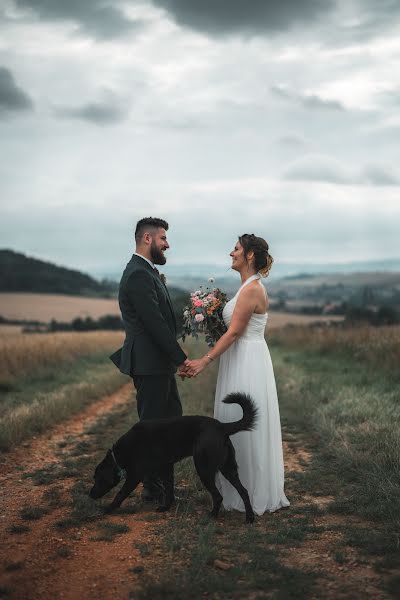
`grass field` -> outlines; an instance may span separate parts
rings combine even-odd
[[[319,356],[335,357],[337,355],[379,369],[392,369],[392,377],[399,377],[400,353],[400,326],[386,326],[378,327],[363,326],[343,329],[324,327],[315,327],[311,330],[307,328],[298,326],[274,330],[268,338],[272,343],[298,350],[317,352]]]
[[[400,529],[400,416],[399,373],[385,368],[389,359],[381,362],[377,359],[371,369],[370,353],[366,353],[365,362],[360,362],[358,354],[353,358],[334,352],[321,355],[318,348],[312,348],[312,336],[307,349],[282,345],[273,348],[283,422],[297,431],[313,436],[317,450],[309,470],[302,478],[302,490],[315,485],[328,494],[334,494],[335,499],[329,507],[331,511],[366,518],[373,526],[363,531],[359,540],[365,551],[377,556],[383,562],[399,559]],[[347,534],[356,543],[358,533],[349,528]],[[362,356],[363,345],[359,351]]]
[[[88,332],[83,333],[26,334],[0,338],[0,449],[9,449],[17,443],[41,432],[87,406],[104,395],[117,389],[128,379],[121,375],[107,356],[122,344],[123,337],[120,332]]]
[[[326,333],[307,328],[290,328],[269,336],[278,387],[284,438],[296,444],[310,457],[303,472],[286,472],[291,509],[259,523],[254,530],[244,531],[232,513],[226,514],[222,525],[204,522],[193,527],[192,513],[209,501],[197,480],[190,461],[179,466],[178,475],[187,482],[191,503],[180,509],[178,524],[170,523],[162,532],[168,557],[162,579],[145,587],[142,598],[163,598],[166,589],[170,598],[200,597],[205,594],[217,598],[262,597],[266,586],[275,598],[293,598],[326,597],[315,593],[317,580],[332,577],[329,573],[322,575],[316,559],[314,568],[300,568],[297,559],[286,560],[287,553],[313,555],[312,547],[318,547],[319,538],[327,539],[323,544],[338,564],[364,563],[372,566],[382,577],[382,587],[394,593],[400,582],[400,424],[399,372],[389,368],[396,363],[399,350],[399,332],[397,328],[351,330]],[[185,382],[180,388],[191,412],[211,413],[216,372],[208,372],[201,388],[196,381]],[[220,557],[230,565],[228,577],[215,573],[214,560]],[[362,598],[361,591],[341,589],[338,597]],[[321,505],[314,505],[313,498],[325,500]]]
[[[95,332],[65,332],[46,334],[26,334],[0,338],[0,389],[6,389],[22,379],[28,377],[34,378],[42,375],[46,370],[51,369],[54,373],[62,365],[76,361],[82,357],[102,355],[119,347],[123,340],[122,332],[109,332],[97,331]]]
[[[175,471],[179,500],[173,512],[162,517],[142,506],[137,495],[129,499],[116,516],[106,516],[101,512],[109,497],[94,505],[86,496],[95,463],[134,419],[131,400],[105,415],[83,435],[59,441],[58,459],[17,477],[46,488],[35,506],[26,506],[8,526],[11,535],[26,542],[44,522],[45,531],[56,531],[58,561],[65,560],[59,571],[67,570],[72,588],[76,572],[83,578],[96,565],[118,572],[117,584],[120,596],[143,600],[214,598],[218,600],[270,598],[284,600],[383,598],[397,597],[400,581],[400,431],[399,373],[396,367],[400,343],[398,327],[351,329],[291,327],[269,333],[268,339],[277,380],[286,457],[286,490],[292,507],[258,518],[253,526],[245,527],[242,514],[224,513],[216,522],[208,520],[209,498],[199,482],[190,459],[181,462]],[[178,381],[185,414],[212,414],[218,364],[213,363],[198,379]],[[89,372],[93,382],[100,381],[105,362],[91,362],[90,355],[73,360],[75,383],[85,381]],[[16,586],[24,576],[29,586],[33,576],[42,589],[49,589],[49,581],[36,576],[35,562],[25,565],[25,554],[21,564],[8,558],[8,568],[19,568]],[[59,380],[36,381],[27,379],[40,390],[62,391]],[[191,356],[203,354],[205,344],[188,339],[187,348]],[[97,558],[93,563],[85,563],[85,552]],[[61,494],[61,486],[68,483],[70,492]],[[128,548],[123,562],[119,557],[122,548]],[[89,582],[97,582],[98,570]],[[49,555],[55,560],[53,547]]]

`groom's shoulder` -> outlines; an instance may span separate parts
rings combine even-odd
[[[128,272],[141,271],[146,272],[150,272],[150,270],[145,260],[144,260],[140,257],[134,254],[133,255],[127,264],[123,273]]]
[[[133,277],[137,277],[144,278],[150,277],[154,276],[144,260],[134,254],[131,259],[127,264],[124,270],[121,280],[121,284],[126,282]]]

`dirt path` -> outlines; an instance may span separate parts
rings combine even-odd
[[[153,580],[157,578],[158,567],[164,566],[165,558],[162,548],[162,540],[157,538],[157,527],[175,515],[157,515],[153,507],[139,506],[135,512],[107,517],[107,523],[113,527],[128,525],[130,530],[109,541],[95,539],[99,532],[94,521],[63,529],[56,525],[70,515],[70,497],[72,487],[77,478],[67,477],[47,485],[35,485],[33,480],[22,475],[60,462],[60,449],[67,440],[75,439],[83,443],[88,436],[88,428],[111,411],[132,404],[132,388],[129,384],[114,394],[105,398],[51,431],[48,435],[37,438],[5,456],[0,466],[0,537],[7,542],[0,545],[0,596],[18,600],[75,600],[96,597],[106,600],[133,599],[143,579],[148,573]],[[348,518],[354,527],[355,518],[324,512],[315,517],[314,523],[320,528],[318,534],[292,547],[287,545],[279,550],[282,563],[301,570],[322,572],[313,598],[333,600],[367,597],[377,600],[391,597],[381,590],[382,577],[360,558],[354,548],[345,548],[347,560],[343,565],[335,559],[335,548]],[[298,473],[306,469],[311,457],[294,435],[286,434],[284,443],[286,472]],[[23,520],[20,513],[23,509],[43,506],[43,500],[54,488],[59,496],[48,512],[36,520]],[[314,505],[324,508],[333,499],[329,496],[305,497],[293,504],[292,509]],[[274,519],[274,514],[258,519],[256,527],[264,527]],[[290,477],[286,491],[290,499]],[[14,531],[21,527],[30,527],[27,531]],[[127,503],[132,507],[134,499],[128,499]],[[292,522],[297,518],[293,509]]]
[[[57,465],[60,459],[57,450],[64,440],[73,437],[84,440],[87,428],[112,409],[128,403],[132,404],[132,386],[129,384],[117,392],[107,397],[52,430],[50,434],[37,438],[5,456],[0,466],[0,509],[1,513],[0,536],[6,543],[1,544],[0,556],[1,572],[0,596],[24,600],[54,600],[58,598],[74,600],[90,597],[96,590],[104,600],[126,597],[139,577],[143,561],[135,542],[145,542],[149,540],[147,516],[154,510],[141,510],[139,515],[118,515],[111,517],[111,523],[123,525],[129,520],[130,533],[118,537],[119,543],[103,541],[92,542],[95,531],[92,524],[67,530],[57,529],[56,524],[69,516],[68,497],[72,481],[64,478],[57,486],[57,491],[61,496],[60,508],[56,507],[39,519],[31,521],[21,521],[20,516],[22,509],[43,506],[43,499],[50,486],[42,485],[38,486],[29,478],[21,478],[21,474],[34,471],[45,466]],[[20,527],[29,526],[29,530],[21,533],[10,531],[10,523]],[[138,573],[131,572],[136,566]]]

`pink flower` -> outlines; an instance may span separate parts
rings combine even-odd
[[[193,306],[196,307],[202,307],[203,305],[203,304],[202,300],[198,299],[197,299],[193,301]]]
[[[203,315],[198,313],[199,314],[196,314],[194,318],[197,323],[199,323],[203,321],[204,320],[204,316]]]

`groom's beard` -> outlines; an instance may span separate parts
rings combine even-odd
[[[159,265],[164,265],[166,262],[166,258],[162,251],[158,249],[154,243],[155,242],[152,242],[151,249],[151,258],[153,263]]]

